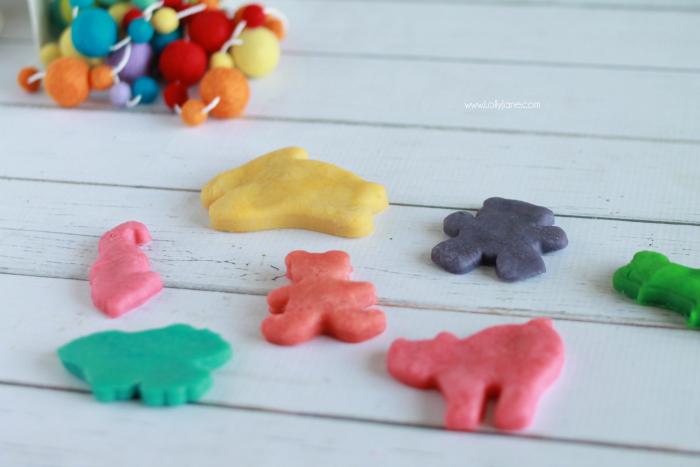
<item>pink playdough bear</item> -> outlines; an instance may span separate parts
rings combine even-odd
[[[367,282],[351,282],[349,278],[352,268],[349,255],[341,251],[332,251],[317,254],[304,251],[294,251],[287,255],[285,262],[287,269],[286,277],[292,280],[292,284],[272,291],[267,298],[269,310],[273,315],[265,319],[262,324],[262,333],[269,342],[280,345],[296,345],[307,341],[321,334],[326,334],[345,342],[355,343],[364,341],[382,333],[386,329],[385,315],[377,309],[364,309],[376,303],[375,286]]]
[[[138,245],[142,245],[151,241],[150,233],[144,224],[132,221],[120,225],[102,236],[98,245],[99,256],[90,269],[89,278],[92,290],[91,295],[94,306],[111,318],[119,317],[136,307],[141,305],[162,289],[162,281],[159,274],[150,270],[150,266],[148,258]]]
[[[462,340],[447,332],[442,332],[432,340],[412,341],[398,339],[391,345],[387,358],[388,372],[402,383],[421,389],[438,388],[447,400],[446,427],[453,430],[476,430],[480,424],[487,396],[498,395],[495,416],[495,424],[499,429],[512,430],[525,428],[532,420],[539,399],[546,389],[557,379],[564,362],[564,346],[550,319],[538,318],[521,325],[507,325],[491,327]]]

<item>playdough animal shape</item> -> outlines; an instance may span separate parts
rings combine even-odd
[[[431,257],[434,262],[453,274],[463,274],[471,271],[480,265],[495,265],[497,277],[510,282],[524,279],[546,272],[546,267],[540,255],[565,248],[568,244],[567,236],[561,228],[554,226],[554,214],[549,209],[520,201],[500,198],[490,198],[485,201],[483,207],[477,212],[476,217],[465,211],[455,212],[444,219],[444,232],[452,238],[433,247]]]
[[[89,279],[92,290],[91,295],[93,303],[97,308],[111,318],[119,317],[136,307],[144,303],[163,288],[161,278],[159,274],[150,270],[150,266],[148,258],[138,246],[151,241],[150,233],[144,224],[134,221],[130,221],[120,225],[102,236],[98,245],[99,256],[90,269]]]
[[[236,169],[219,174],[204,187],[201,194],[203,206],[209,210],[211,225],[214,229],[239,232],[289,228],[307,229],[344,237],[358,237],[367,235],[373,231],[372,215],[385,209],[388,205],[385,188],[379,184],[367,182],[352,173],[325,162],[308,159],[308,154],[303,148],[287,147],[262,156]]]
[[[367,282],[351,282],[349,278],[352,268],[349,255],[342,251],[331,251],[324,253],[310,253],[303,251],[294,251],[287,255],[285,261],[287,268],[287,277],[294,283],[269,292],[267,299],[272,314],[262,322],[262,333],[269,342],[280,345],[296,345],[307,341],[321,334],[326,334],[344,342],[353,343],[362,342],[382,333],[386,329],[385,315],[377,309],[364,309],[376,303],[375,286]]]
[[[659,253],[648,251],[642,251],[635,254],[632,261],[627,265],[617,270],[613,276],[613,285],[616,290],[636,300],[639,304],[665,307],[679,312],[687,317],[686,326],[692,328],[700,328],[700,269],[694,269],[673,263],[665,256]]]
[[[232,349],[220,336],[206,329],[198,330],[188,325],[176,324],[164,328],[133,333],[115,331],[101,332],[77,339],[62,347],[57,352],[64,365],[71,373],[87,382],[98,400],[102,402],[131,399],[139,395],[147,406],[178,405],[199,399],[212,385],[211,371],[227,362],[232,356]]]
[[[521,429],[530,424],[541,395],[557,378],[564,363],[565,349],[562,341],[549,319],[538,318],[521,325],[507,325],[491,327],[462,340],[447,331],[430,340],[414,341],[398,339],[391,345],[387,358],[388,372],[402,383],[421,389],[437,388],[447,399],[446,425],[449,430],[476,430],[483,414],[487,396],[498,394],[495,416],[495,424],[499,429],[510,430]]]

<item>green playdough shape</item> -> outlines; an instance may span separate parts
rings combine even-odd
[[[700,328],[700,269],[694,269],[673,263],[665,256],[659,253],[648,251],[642,251],[635,254],[631,263],[617,270],[613,277],[613,285],[616,290],[636,300],[639,304],[665,307],[683,313],[688,319],[686,325],[691,328]]]
[[[60,348],[57,352],[64,365],[71,373],[87,382],[98,400],[104,402],[134,398],[138,394],[147,406],[178,405],[199,399],[212,385],[211,371],[227,362],[232,356],[231,346],[217,334],[206,329],[198,330],[188,325],[176,324],[164,328],[132,333],[113,331],[97,333],[75,340]]]

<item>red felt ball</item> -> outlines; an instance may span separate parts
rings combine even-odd
[[[207,70],[207,57],[202,47],[192,42],[185,40],[176,40],[167,45],[161,54],[159,60],[159,68],[166,82],[171,83],[177,81],[181,82],[184,86],[188,87],[198,82]]]
[[[163,2],[163,6],[166,7],[174,8],[174,9],[181,5],[183,5],[183,1],[181,0],[162,0]]]
[[[182,107],[189,97],[188,93],[188,89],[182,83],[178,82],[173,82],[166,87],[163,94],[165,101],[169,108],[173,109],[175,105]]]
[[[218,51],[231,36],[233,32],[232,26],[224,11],[220,10],[206,10],[194,16],[190,24],[189,29],[190,40],[200,45],[205,51],[208,54]]]
[[[246,21],[246,27],[254,28],[259,27],[264,25],[266,20],[266,15],[262,6],[260,5],[254,4],[246,7],[245,8],[242,13],[242,19]]]
[[[143,17],[143,13],[138,8],[134,7],[129,10],[124,16],[122,22],[123,30],[127,30],[130,23],[135,19]]]

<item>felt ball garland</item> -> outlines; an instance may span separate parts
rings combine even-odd
[[[167,83],[162,95],[166,105],[178,113],[187,125],[195,126],[204,122],[210,114],[218,118],[233,118],[241,114],[250,99],[249,79],[263,76],[275,69],[280,57],[279,41],[286,36],[288,20],[279,11],[259,4],[243,5],[231,17],[219,7],[218,0],[169,0],[99,0],[51,0],[50,16],[55,26],[63,29],[60,40],[42,45],[39,58],[46,69],[44,73],[33,67],[22,68],[17,77],[18,85],[28,92],[37,92],[42,82],[48,95],[62,107],[78,106],[89,97],[91,91],[108,91],[109,99],[115,106],[128,107],[156,102],[160,89],[152,64],[157,63],[157,74]],[[198,83],[201,99],[190,99],[188,88]]]

